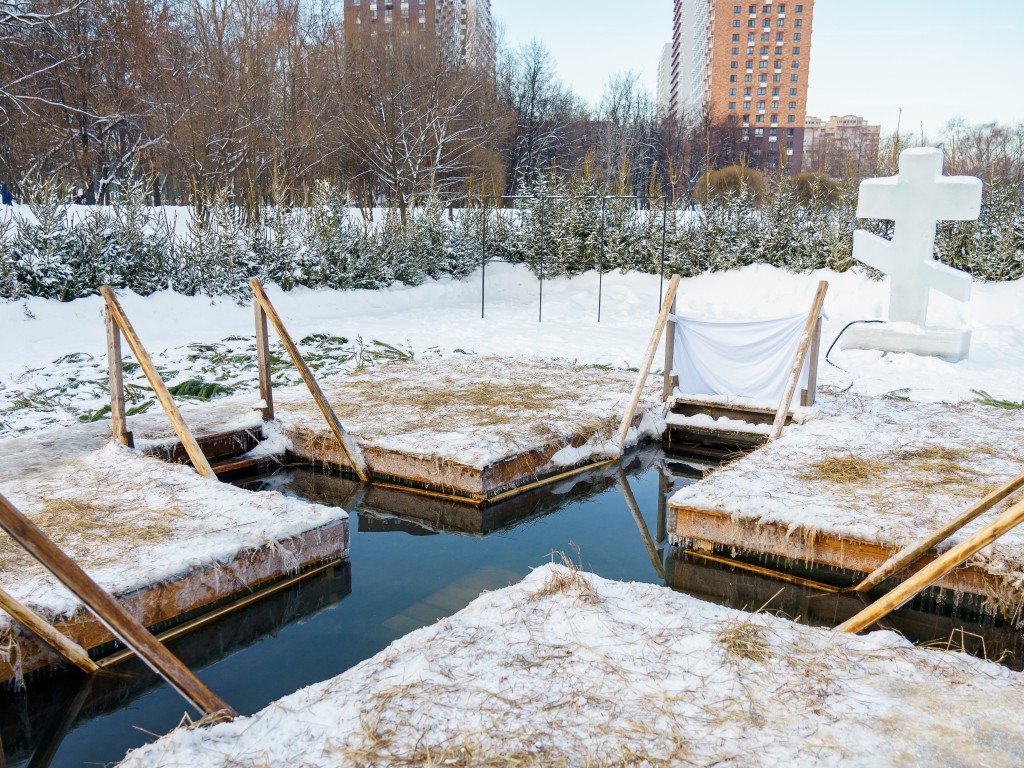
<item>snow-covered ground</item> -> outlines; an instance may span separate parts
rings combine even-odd
[[[285,697],[255,715],[210,728],[182,729],[127,755],[122,768],[254,768],[264,766],[518,765],[522,766],[665,765],[820,766],[945,765],[1017,766],[1024,760],[1024,722],[1011,714],[1024,705],[1024,675],[965,655],[916,649],[893,633],[879,631],[863,637],[804,627],[770,615],[753,615],[713,605],[657,586],[614,582],[554,565],[537,569],[519,584],[483,595],[455,616],[412,633],[344,674]]]
[[[641,359],[657,311],[659,284],[657,276],[611,273],[604,276],[602,320],[597,322],[598,275],[544,281],[543,322],[537,321],[539,287],[536,278],[524,267],[493,265],[487,269],[486,318],[480,318],[480,276],[377,291],[269,291],[296,340],[308,338],[306,346],[326,372],[347,369],[400,353],[422,355],[430,351],[554,357],[616,367],[635,367]],[[864,351],[834,351],[830,358],[842,369],[821,364],[819,384],[868,395],[895,394],[917,400],[955,402],[974,399],[978,389],[1001,399],[1024,400],[1024,288],[1024,281],[975,285],[973,300],[965,307],[935,294],[930,321],[937,325],[969,324],[974,334],[970,359],[954,364],[932,358]],[[93,297],[67,303],[38,299],[0,304],[4,343],[0,358],[0,434],[88,418],[105,405],[105,348],[101,298]],[[171,383],[197,378],[235,388],[253,387],[255,382],[251,308],[226,300],[183,296],[167,292],[148,297],[125,295],[122,302],[146,345]],[[883,317],[888,301],[888,283],[871,280],[859,272],[794,274],[762,265],[731,272],[707,274],[681,282],[678,311],[708,316],[745,318],[799,312],[808,307],[818,279],[830,281],[821,355],[842,327],[851,320]],[[137,406],[151,398],[138,371],[128,377]],[[285,365],[279,380],[297,381]]]

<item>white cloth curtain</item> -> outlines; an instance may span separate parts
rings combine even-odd
[[[741,322],[710,321],[683,315],[669,315],[674,324],[673,375],[678,377],[677,392],[687,395],[732,395],[777,403],[781,401],[802,335],[807,315],[802,314],[771,319]],[[806,387],[811,362],[808,355],[799,382],[800,389]]]

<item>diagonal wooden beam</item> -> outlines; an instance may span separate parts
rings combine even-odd
[[[100,292],[106,302],[107,310],[116,323],[140,365],[196,470],[205,477],[216,479],[216,475],[178,408],[126,314],[109,286],[101,286]]]
[[[94,581],[42,531],[0,493],[0,527],[5,531],[50,573],[76,596],[116,638],[132,649],[150,668],[170,684],[187,700],[204,714],[229,719],[237,715],[232,708],[209,689],[118,602]]]
[[[99,667],[82,647],[61,633],[34,610],[17,600],[0,587],[0,607],[38,637],[84,672],[89,673],[97,671]]]
[[[362,482],[370,482],[368,469],[359,446],[349,435],[331,407],[317,381],[304,359],[258,279],[252,278],[249,283],[257,302],[265,313],[268,320],[281,340],[310,393],[333,433],[347,456],[352,468]]]
[[[773,441],[780,436],[795,393],[808,351],[811,345],[814,328],[820,316],[828,286],[827,281],[820,281],[809,312],[801,340],[798,345],[790,375],[774,420],[773,426],[768,440]]]

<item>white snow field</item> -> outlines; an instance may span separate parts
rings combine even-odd
[[[316,353],[324,371],[348,370],[378,354],[386,359],[392,350],[372,344],[376,339],[413,355],[460,350],[484,355],[557,357],[584,363],[626,367],[639,365],[657,311],[659,284],[657,276],[613,273],[604,275],[602,322],[597,322],[598,275],[544,281],[543,322],[537,322],[539,283],[525,267],[498,264],[487,268],[486,319],[480,319],[480,273],[463,281],[448,280],[378,291],[269,290],[296,341],[320,333],[302,348]],[[957,364],[906,354],[834,350],[831,357],[844,370],[821,364],[819,384],[872,396],[895,392],[915,400],[955,402],[974,399],[977,389],[1001,399],[1024,399],[1024,281],[978,284],[966,309],[940,295],[933,296],[931,322],[950,327],[966,322],[973,330],[971,358]],[[0,355],[0,434],[72,422],[105,406],[105,348],[101,298],[93,297],[66,303],[40,299],[0,304],[0,328],[4,328],[4,345]],[[195,377],[240,388],[255,387],[252,309],[228,300],[163,293],[147,297],[124,295],[121,300],[146,346],[171,383]],[[888,281],[872,281],[859,272],[793,274],[761,265],[736,271],[703,275],[681,282],[678,311],[712,317],[754,318],[806,311],[819,279],[829,280],[822,354],[842,327],[851,320],[883,318],[888,299]],[[137,371],[127,377],[133,395],[145,402],[145,382]],[[285,370],[280,381],[298,381]]]
[[[283,698],[254,715],[208,728],[181,729],[128,754],[121,768],[214,768],[443,765],[587,766],[608,765],[879,766],[883,765],[1014,766],[1024,761],[1024,721],[1012,714],[1024,705],[1024,675],[965,655],[917,649],[890,631],[854,636],[801,626],[769,615],[741,613],[651,585],[614,582],[557,565],[540,567],[518,584],[484,595],[450,618],[410,634],[345,673]]]

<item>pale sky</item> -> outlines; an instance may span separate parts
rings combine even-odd
[[[951,118],[962,115],[970,122],[1024,123],[1024,0],[819,0],[815,3],[807,113],[826,118],[833,114],[857,114],[892,131],[902,107],[901,129],[918,133],[923,120],[926,136],[937,131]],[[595,105],[610,75],[633,70],[653,95],[656,89],[658,59],[663,45],[671,40],[673,0],[492,0],[493,15],[504,25],[507,42],[515,47],[536,37],[552,52],[561,79]]]

